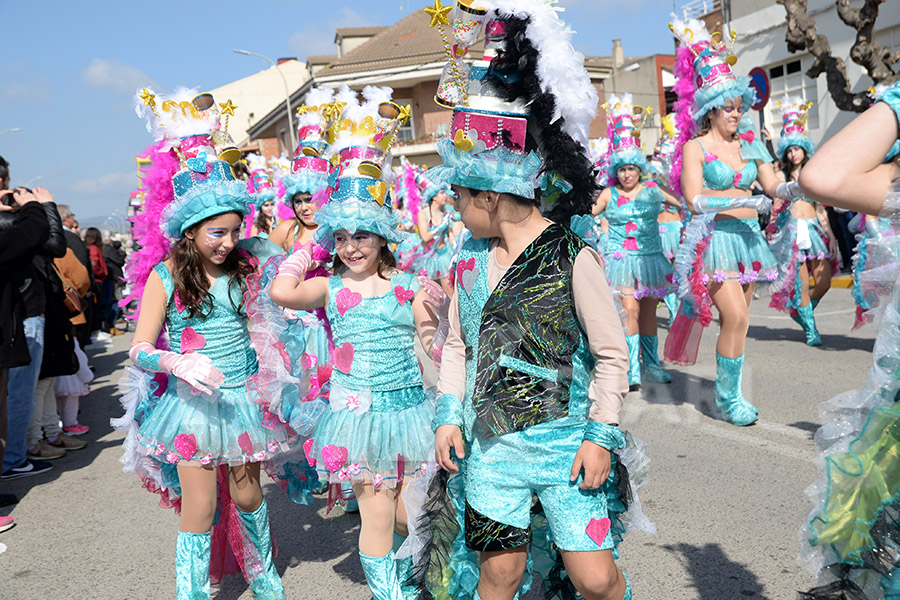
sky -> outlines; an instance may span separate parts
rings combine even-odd
[[[95,0],[79,3],[0,0],[4,39],[0,47],[0,155],[10,162],[11,185],[47,187],[58,203],[69,204],[81,221],[108,220],[108,227],[123,221],[129,194],[137,188],[135,157],[152,141],[133,109],[134,92],[147,85],[162,93],[181,85],[210,90],[269,67],[260,59],[232,53],[238,47],[274,58],[334,54],[334,29],[340,27],[393,24],[411,12],[432,4],[432,0],[339,0],[332,2],[305,0],[269,0],[208,2]],[[612,39],[621,38],[626,56],[673,52],[673,41],[666,25],[673,8],[673,0],[560,0],[563,19],[575,29],[574,46],[587,55],[611,55]]]

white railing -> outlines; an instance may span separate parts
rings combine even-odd
[[[690,0],[681,4],[678,11],[684,19],[695,18],[700,18],[709,13],[717,10],[721,10],[722,6],[721,0]]]

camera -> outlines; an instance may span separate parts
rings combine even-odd
[[[16,203],[13,192],[17,191],[31,193],[32,190],[26,187],[14,187],[16,188],[11,188],[10,192],[6,194],[2,197],[2,203],[6,206],[15,206]]]

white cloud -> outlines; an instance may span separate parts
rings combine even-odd
[[[157,87],[151,78],[138,68],[134,66],[125,64],[118,60],[107,60],[95,57],[90,64],[82,73],[82,77],[85,82],[97,88],[106,89],[121,93],[132,94],[138,89],[144,87]]]
[[[136,174],[133,170],[132,172],[113,172],[102,175],[98,177],[85,179],[74,182],[71,187],[72,191],[78,194],[89,196],[108,196],[117,195],[121,198],[123,198],[136,189],[138,182]]]
[[[18,81],[12,80],[0,82],[0,97],[7,102],[18,104],[43,104],[48,103],[53,99],[53,94],[46,84],[36,78],[28,81]]]

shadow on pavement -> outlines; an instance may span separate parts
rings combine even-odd
[[[729,559],[718,544],[707,544],[700,546],[682,543],[674,545],[664,545],[665,549],[681,554],[681,559],[693,580],[693,587],[697,590],[699,600],[714,600],[748,598],[769,600],[763,593],[763,588],[756,575],[743,565]]]
[[[86,448],[75,451],[69,451],[64,457],[48,461],[54,467],[49,471],[38,475],[11,480],[0,481],[0,491],[15,494],[21,500],[34,488],[58,479],[63,473],[87,468],[105,448],[122,445],[120,440],[97,441],[113,431],[109,423],[110,417],[119,417],[123,412],[118,400],[119,396],[117,381],[112,381],[108,378],[115,373],[127,359],[127,351],[111,351],[111,348],[98,344],[92,344],[88,349],[89,361],[95,372],[95,378],[91,385],[90,394],[80,399],[79,423],[91,427],[89,432],[77,438],[88,443]],[[0,508],[0,514],[9,514],[13,507]]]

